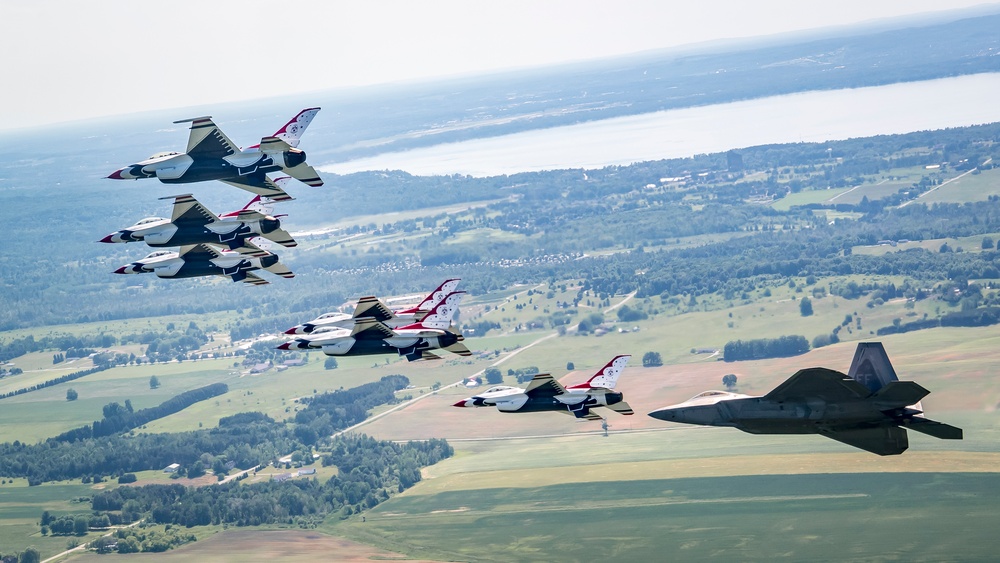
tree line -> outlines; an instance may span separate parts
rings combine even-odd
[[[141,518],[149,518],[153,523],[182,525],[188,527],[211,525],[253,526],[271,524],[291,524],[304,519],[314,522],[332,514],[344,517],[374,507],[394,494],[402,491],[420,481],[420,469],[453,455],[453,449],[443,439],[399,444],[374,439],[364,435],[338,436],[332,443],[332,453],[324,457],[323,464],[337,466],[338,474],[321,484],[317,479],[296,479],[248,484],[232,482],[223,485],[195,488],[175,484],[117,488],[98,493],[92,498],[91,508],[98,514],[122,515],[123,524]]]
[[[405,387],[410,381],[403,376],[395,375],[351,389],[323,394],[304,402],[305,407],[295,415],[304,422],[278,422],[260,413],[243,413],[221,418],[216,428],[174,433],[137,433],[82,437],[76,434],[31,445],[17,441],[0,444],[0,475],[8,477],[26,477],[31,486],[51,481],[82,478],[91,479],[162,468],[177,462],[183,471],[196,466],[211,466],[219,457],[231,462],[238,468],[247,469],[275,460],[287,452],[306,449],[324,437],[364,419],[367,409],[394,400],[394,391]],[[106,409],[111,419],[131,420],[120,408]],[[202,393],[215,393],[220,387],[208,386]],[[118,423],[108,423],[109,428]]]
[[[792,335],[769,339],[737,340],[727,342],[724,347],[723,356],[724,361],[728,362],[783,357],[789,357],[803,354],[809,351],[809,342],[804,336],[796,335]]]
[[[84,439],[107,436],[131,430],[154,420],[176,413],[193,404],[228,392],[228,386],[224,383],[214,383],[203,387],[186,391],[167,400],[156,406],[133,412],[130,401],[123,406],[116,402],[110,403],[104,407],[104,418],[89,425],[83,426],[63,433],[50,440],[61,442],[73,442]]]

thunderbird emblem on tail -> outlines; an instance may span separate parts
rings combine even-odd
[[[818,434],[879,455],[899,455],[908,448],[907,428],[942,439],[963,439],[962,429],[925,418],[919,401],[930,392],[914,382],[899,380],[881,343],[859,343],[848,375],[827,368],[810,368],[801,370],[766,395],[758,397],[718,391],[706,391],[685,402],[653,411],[649,415],[660,420],[690,424],[733,427],[752,434]]]

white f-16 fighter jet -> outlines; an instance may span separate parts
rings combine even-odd
[[[293,247],[297,244],[288,232],[282,229],[279,218],[253,208],[260,204],[261,197],[257,196],[240,210],[217,216],[206,208],[189,193],[160,199],[175,199],[171,218],[151,217],[140,220],[135,225],[108,235],[99,241],[105,243],[125,243],[142,240],[152,247],[172,247],[199,244],[212,244],[223,245],[233,250],[244,246],[249,239],[260,236],[286,247]]]
[[[337,356],[376,355],[396,353],[410,361],[422,359],[441,359],[430,350],[442,349],[463,356],[469,356],[472,352],[461,342],[465,339],[460,333],[449,330],[462,295],[466,292],[452,292],[436,305],[418,322],[395,328],[391,328],[371,317],[357,319],[352,328],[324,327],[278,346],[282,350],[305,349],[321,349],[326,355]]]
[[[457,402],[452,406],[459,407],[484,407],[495,406],[501,413],[555,411],[590,420],[598,420],[603,418],[590,410],[595,407],[605,407],[624,415],[633,415],[633,410],[624,400],[623,394],[613,391],[618,379],[631,355],[619,355],[613,359],[585,383],[565,388],[549,374],[536,374],[525,389],[508,386],[494,386],[484,392]]]
[[[270,283],[251,272],[262,269],[285,278],[291,278],[295,275],[280,262],[278,256],[247,242],[245,246],[241,247],[236,251],[219,250],[209,245],[201,244],[182,246],[179,251],[158,250],[139,260],[118,268],[114,273],[119,274],[154,273],[161,278],[186,278],[216,275],[228,277],[234,281],[242,281],[255,285],[262,285]]]
[[[118,169],[107,177],[113,179],[157,178],[164,183],[188,183],[212,180],[218,180],[276,201],[293,199],[266,174],[270,172],[281,172],[312,186],[321,186],[323,182],[316,170],[306,163],[306,153],[296,148],[302,135],[320,108],[309,108],[303,110],[272,136],[263,137],[259,144],[241,150],[217,127],[209,116],[181,120],[173,123],[191,123],[186,153],[166,152],[155,154],[146,160]]]

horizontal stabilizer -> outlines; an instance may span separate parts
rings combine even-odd
[[[276,229],[263,235],[263,237],[285,247],[293,247],[297,246],[297,242],[293,238],[288,231],[281,229]]]
[[[247,272],[244,277],[242,281],[249,284],[256,285],[265,285],[269,284],[269,282],[251,273]]]
[[[462,356],[471,356],[472,354],[470,350],[466,346],[460,342],[457,342],[453,344],[444,348],[446,350],[455,354]]]
[[[263,173],[243,176],[237,179],[233,178],[222,180],[222,182],[271,199],[275,201],[288,201],[294,199]]]
[[[897,381],[890,381],[873,394],[870,399],[876,403],[881,410],[885,410],[904,407],[918,403],[922,398],[929,394],[929,391],[918,384],[910,381]]]
[[[420,359],[427,360],[439,360],[442,358],[426,350],[421,351],[421,355]]]
[[[906,428],[920,432],[940,439],[959,440],[963,440],[963,429],[921,417],[915,417],[907,423]]]
[[[623,401],[607,406],[607,408],[624,415],[630,415],[635,414],[633,410],[627,402]]]
[[[311,166],[305,163],[301,163],[291,168],[285,168],[284,172],[290,176],[310,186],[315,187],[322,186],[324,182],[319,176],[317,171]]]
[[[293,278],[295,275],[289,268],[280,262],[276,262],[276,263],[270,266],[265,267],[266,270],[273,274],[286,278]]]
[[[259,150],[264,153],[279,153],[286,152],[292,149],[293,147],[283,140],[273,136],[269,136],[267,137],[263,137],[259,145]]]

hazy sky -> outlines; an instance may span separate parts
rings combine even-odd
[[[515,68],[602,57],[719,39],[758,36],[980,5],[984,0],[752,0],[698,0],[690,3],[659,0],[509,0],[494,2],[448,0],[276,1],[242,0],[93,0],[0,0],[0,45],[4,56],[4,87],[0,89],[0,130],[92,117],[216,103],[336,88]]]

